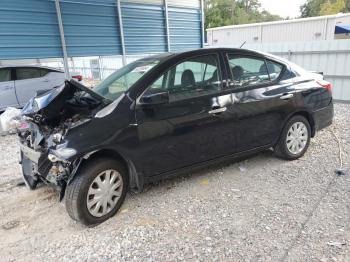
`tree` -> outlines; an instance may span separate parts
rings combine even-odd
[[[257,0],[239,0],[241,1],[237,1],[239,6],[245,10],[248,14],[250,11],[254,12],[258,11],[258,10],[261,6],[260,2]]]
[[[310,17],[317,16],[320,14],[321,4],[322,4],[326,1],[324,0],[308,0],[305,4],[300,7],[301,15],[301,17]]]
[[[328,1],[321,5],[320,15],[330,15],[339,13],[345,10],[346,6],[345,1],[343,0],[337,0],[333,3],[330,1]]]
[[[301,13],[301,17],[310,17],[323,15],[327,15],[336,14],[340,12],[349,12],[350,10],[350,0],[308,0],[305,4],[300,7]]]
[[[206,20],[205,27],[209,28],[228,25],[233,25],[250,23],[263,22],[269,21],[282,20],[282,18],[277,15],[273,15],[265,10],[261,10],[261,3],[257,0],[205,0],[205,10]]]

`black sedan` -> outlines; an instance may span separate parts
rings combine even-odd
[[[141,191],[145,183],[232,158],[272,148],[278,157],[290,160],[303,156],[316,132],[332,123],[333,109],[331,84],[323,80],[321,75],[308,72],[296,65],[275,56],[247,50],[218,48],[214,49],[203,49],[181,53],[169,53],[153,56],[136,61],[116,71],[92,90],[73,80],[58,88],[39,94],[29,102],[23,110],[23,120],[18,129],[20,141],[22,170],[25,183],[34,190],[39,181],[56,186],[64,197],[68,213],[74,219],[88,225],[101,223],[116,213],[124,201],[127,190]]]

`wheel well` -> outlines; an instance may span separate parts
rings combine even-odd
[[[122,163],[126,170],[128,170],[128,166],[127,162],[120,154],[113,150],[107,149],[102,149],[104,150],[100,150],[96,152],[95,152],[88,157],[88,159],[97,158],[112,158],[117,160],[121,163]]]
[[[134,191],[141,191],[143,187],[143,179],[140,178],[133,163],[124,158],[123,156],[114,150],[108,149],[103,149],[93,153],[86,158],[84,158],[81,164],[84,165],[84,162],[86,162],[92,159],[99,158],[111,158],[116,160],[120,162],[125,168],[129,177],[129,188],[133,190]]]
[[[309,112],[305,111],[301,111],[294,113],[291,117],[298,115],[305,117],[308,121],[310,125],[311,129],[311,137],[314,137],[315,135],[315,124],[314,120],[312,116]]]

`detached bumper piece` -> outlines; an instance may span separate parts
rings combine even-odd
[[[27,186],[31,189],[35,189],[39,181],[39,176],[45,179],[49,171],[52,167],[52,163],[47,159],[47,153],[43,153],[36,151],[25,145],[21,144],[20,145],[21,152],[22,174],[25,182]]]
[[[28,158],[23,154],[23,151],[21,151],[21,159],[22,175],[25,183],[27,187],[33,190],[35,189],[39,181],[38,176],[33,172],[37,169],[37,165],[34,163]]]

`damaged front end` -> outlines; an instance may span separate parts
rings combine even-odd
[[[89,122],[99,110],[106,106],[110,101],[100,96],[89,89],[73,80],[59,87],[39,94],[35,97],[31,99],[22,111],[22,121],[19,125],[18,132],[20,143],[21,158],[20,162],[22,167],[23,178],[27,186],[32,189],[36,188],[38,182],[43,182],[58,187],[61,191],[61,199],[63,196],[64,190],[67,184],[79,166],[81,159],[75,157],[77,153],[76,149],[69,147],[66,138],[70,131],[75,128],[81,127]]]

